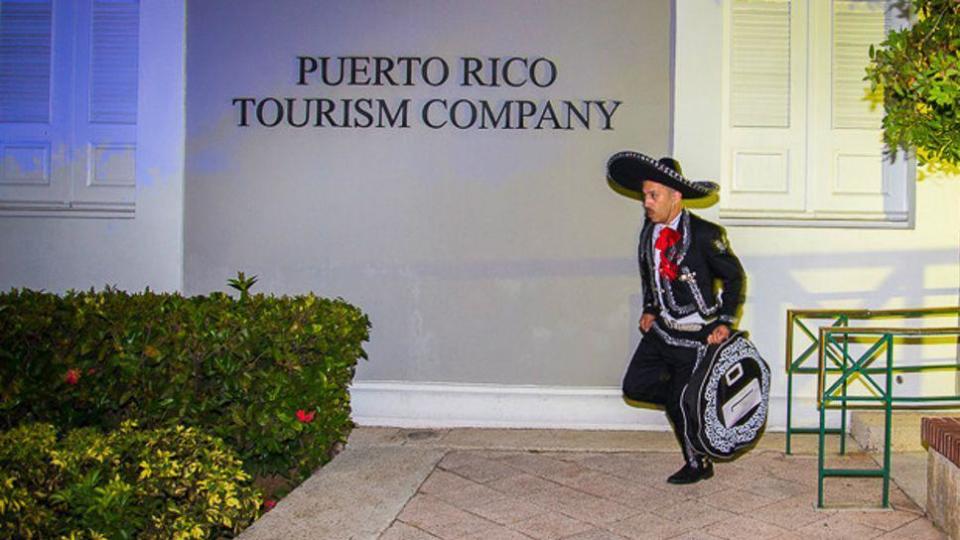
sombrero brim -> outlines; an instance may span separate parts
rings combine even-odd
[[[691,181],[659,161],[646,155],[631,151],[624,151],[613,155],[607,162],[607,173],[608,179],[626,190],[637,192],[642,192],[642,185],[644,181],[648,180],[660,183],[679,191],[685,199],[694,199],[706,197],[719,190],[719,185],[713,182],[705,181]]]

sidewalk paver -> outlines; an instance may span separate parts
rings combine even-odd
[[[816,457],[809,443],[794,444],[796,455],[783,455],[783,434],[767,434],[755,449],[733,462],[717,463],[713,479],[686,486],[668,485],[664,479],[681,465],[672,434],[664,432],[629,432],[481,429],[410,430],[386,428],[357,428],[344,452],[242,535],[243,540],[271,538],[374,539],[387,540],[613,540],[657,538],[699,539],[826,538],[943,539],[947,538],[896,485],[891,485],[892,510],[878,509],[881,486],[878,479],[848,478],[828,479],[827,504],[835,507],[855,505],[851,508],[815,509],[817,490]],[[868,455],[830,456],[833,466],[875,467]]]
[[[347,448],[332,461],[280,501],[274,509],[267,513],[239,536],[244,540],[280,539],[289,540],[324,540],[377,538],[401,511],[444,455],[443,451],[435,449],[417,449],[383,446],[356,446]]]

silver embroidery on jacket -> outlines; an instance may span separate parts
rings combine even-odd
[[[649,221],[641,233],[640,244],[640,250],[642,259],[646,261],[650,277],[651,283],[649,284],[651,288],[652,304],[655,308],[660,308],[659,296],[656,292],[656,279],[655,274],[656,270],[653,258],[652,237],[652,232],[654,228],[652,222]],[[645,283],[644,286],[649,285]]]
[[[692,303],[682,306],[678,305],[674,296],[672,285],[670,280],[663,279],[661,282],[664,288],[664,296],[669,307],[671,314],[679,316],[684,316],[693,313],[696,309],[696,305]]]
[[[722,303],[719,296],[717,302],[711,307],[707,307],[705,300],[699,287],[693,279],[688,284],[701,314],[708,316],[713,315],[720,307]]]
[[[670,313],[677,317],[683,317],[698,311],[705,319],[717,313],[722,305],[722,296],[718,295],[716,303],[711,306],[707,304],[706,300],[695,279],[695,274],[686,266],[680,267],[681,274],[679,280],[685,282],[691,291],[694,301],[685,305],[681,305],[677,302],[673,287],[672,281],[668,279],[659,279],[661,290],[657,290],[656,268],[654,259],[655,253],[652,243],[653,224],[649,224],[641,234],[641,242],[643,257],[646,261],[652,281],[650,285],[653,289],[653,307],[662,308],[661,299],[661,293]],[[683,210],[680,227],[681,231],[681,243],[678,253],[671,248],[667,256],[678,263],[682,262],[689,250],[692,239],[689,211]]]

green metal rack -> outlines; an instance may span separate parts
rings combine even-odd
[[[794,434],[819,434],[821,429],[808,427],[794,427],[793,422],[794,375],[815,375],[820,372],[819,355],[823,354],[830,364],[824,367],[825,374],[838,375],[843,373],[847,344],[843,343],[838,351],[829,348],[820,354],[821,343],[820,336],[811,329],[815,322],[835,328],[849,328],[852,321],[870,321],[878,319],[899,319],[953,315],[960,315],[960,306],[912,309],[864,310],[815,309],[788,310],[786,322],[786,351],[785,355],[787,379],[786,434],[785,453],[792,454],[792,439]],[[840,428],[828,428],[826,434],[837,434],[846,433],[847,412],[848,408],[847,400],[839,400]],[[805,348],[794,356],[794,342],[797,335],[807,337],[810,341]],[[840,437],[840,453],[845,454],[846,437]],[[841,387],[841,396],[846,396],[847,382],[844,378]],[[818,366],[812,366],[814,359],[818,359]]]
[[[823,489],[824,479],[828,477],[877,477],[883,479],[882,507],[889,507],[892,409],[911,404],[936,404],[940,406],[960,406],[960,391],[950,395],[930,396],[893,396],[893,378],[895,373],[960,370],[957,363],[895,366],[894,347],[899,338],[927,339],[938,336],[953,336],[960,339],[960,327],[901,328],[832,326],[820,328],[818,338],[818,387],[817,396],[820,415],[818,461],[818,507],[822,508],[824,497]],[[860,407],[884,410],[884,445],[882,467],[878,469],[825,468],[825,437],[829,431],[826,427],[826,411],[834,402],[839,403],[845,415],[847,403],[856,404]],[[849,395],[847,391],[849,383],[855,380],[864,382],[872,395]],[[849,354],[849,343],[870,343],[870,339],[876,340],[856,359]],[[840,359],[839,378],[827,385],[827,373],[838,371],[834,368],[828,368],[827,361],[834,363],[836,358]],[[885,359],[884,367],[872,367],[876,359],[882,355]],[[883,385],[879,384],[874,375],[883,376]]]

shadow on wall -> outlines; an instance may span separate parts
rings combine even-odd
[[[740,256],[747,273],[746,323],[764,346],[763,350],[775,357],[781,356],[786,309],[842,308],[847,309],[881,309],[960,304],[960,268],[957,250],[940,250],[878,251],[866,253],[853,253],[754,255]],[[597,258],[593,259],[434,262],[405,268],[409,272],[427,278],[449,281],[602,277],[624,277],[624,259]],[[630,294],[631,313],[639,315],[640,295]],[[631,333],[635,331],[635,321],[624,321]]]
[[[779,305],[798,309],[823,307],[856,309],[861,308],[875,309],[925,306],[934,301],[945,306],[960,302],[960,249],[939,250],[912,250],[878,251],[859,253],[839,253],[764,255],[742,257],[751,286],[748,299],[755,309],[765,309]],[[775,315],[782,318],[784,314],[779,312]]]
[[[960,301],[960,282],[948,283],[949,279],[957,279],[960,262],[960,250],[945,249],[941,250],[895,250],[858,253],[825,253],[807,254],[792,252],[774,255],[739,255],[751,284],[748,301],[752,303],[787,302],[796,307],[813,307],[845,300],[857,303],[880,301],[880,304],[849,306],[881,308],[895,299],[907,306],[920,305],[930,297],[951,295]],[[625,261],[632,263],[629,253],[622,258],[594,258],[489,260],[477,261],[462,260],[400,264],[396,265],[380,261],[342,266],[333,263],[331,270],[413,275],[444,280],[537,279],[575,277],[625,277]],[[759,283],[777,283],[778,292],[773,299],[756,298],[759,291],[751,289]]]
[[[960,302],[960,267],[957,249],[937,250],[893,250],[858,253],[787,253],[772,255],[739,255],[747,273],[747,305],[743,315],[754,332],[764,334],[763,341],[779,344],[775,351],[781,350],[786,309],[843,308],[853,309],[864,308],[876,309],[954,304]],[[334,275],[345,275],[459,282],[510,280],[532,281],[563,278],[636,278],[637,289],[641,284],[635,261],[628,252],[624,257],[551,259],[485,260],[480,261],[458,260],[398,264],[382,261],[354,264],[331,263],[325,268],[301,268],[313,283],[322,283]],[[628,299],[633,308],[641,300],[634,292]],[[635,323],[626,321],[629,331],[635,331]]]

